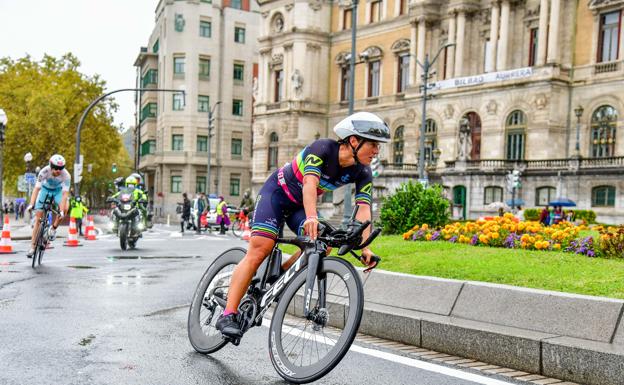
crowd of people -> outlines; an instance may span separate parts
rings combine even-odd
[[[15,214],[15,220],[17,220],[24,217],[26,210],[26,204],[23,199],[19,199],[14,202],[13,201],[9,202],[5,202],[3,209],[5,215]]]

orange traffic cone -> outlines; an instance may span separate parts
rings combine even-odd
[[[97,240],[96,236],[96,232],[94,227],[93,216],[87,216],[87,226],[85,230],[86,238],[86,240]]]
[[[249,226],[249,222],[247,219],[244,224],[244,229],[242,235],[242,239],[244,240],[249,241],[251,233]]]
[[[83,245],[79,243],[78,238],[78,232],[76,226],[75,218],[70,218],[70,224],[68,236],[68,240],[64,243],[64,246],[72,247],[83,246]]]
[[[4,224],[2,230],[1,238],[0,243],[0,254],[12,254],[16,253],[12,248],[9,219],[9,215],[5,215],[4,220]]]

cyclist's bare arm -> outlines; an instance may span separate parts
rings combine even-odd
[[[360,222],[364,222],[368,220],[372,221],[371,210],[371,206],[367,204],[358,204],[359,207],[355,219]],[[362,249],[362,255],[365,260],[367,265],[370,265],[370,257],[375,254],[367,247]],[[370,235],[372,227],[372,224],[363,231],[362,236],[363,242],[367,240]]]
[[[316,239],[318,231],[318,224],[316,203],[317,201],[317,188],[320,182],[319,178],[313,175],[305,175],[303,181],[303,187],[302,191],[303,199],[303,204],[307,220],[304,223],[304,227],[305,233],[313,239]]]
[[[39,186],[35,186],[31,195],[29,205],[31,208],[35,206],[35,203],[38,195],[41,189],[41,187]]]

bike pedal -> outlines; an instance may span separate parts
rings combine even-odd
[[[234,346],[239,346],[239,345],[241,341],[241,339],[239,338],[238,338],[231,340],[231,341]]]

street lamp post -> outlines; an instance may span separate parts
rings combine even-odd
[[[351,3],[352,8],[351,21],[351,50],[349,64],[349,91],[348,114],[351,115],[354,111],[354,104],[355,62],[356,41],[357,23],[357,19],[359,0],[352,0]],[[342,223],[343,227],[346,227],[350,219],[352,210],[352,204],[351,200],[352,194],[352,185],[348,183],[345,187],[344,200],[344,211]]]
[[[416,58],[416,63],[422,68],[423,72],[422,78],[423,82],[422,114],[419,145],[419,158],[418,162],[419,178],[421,182],[426,182],[425,169],[424,165],[425,161],[425,137],[426,115],[428,92],[430,72],[431,66],[432,68],[442,51],[447,48],[455,45],[455,43],[448,43],[440,48],[432,60],[429,60],[429,54],[425,55],[424,63],[420,63]]]
[[[208,129],[207,150],[208,154],[207,171],[207,176],[206,185],[207,193],[210,194],[211,186],[210,188],[211,172],[211,143],[212,131],[214,127],[214,112],[219,104],[221,104],[221,101],[217,101],[211,109],[210,107],[208,113],[209,121]]]
[[[31,185],[28,179],[26,178],[29,176],[30,170],[31,162],[33,158],[32,154],[29,152],[24,155],[24,160],[26,164],[26,171],[24,177],[26,184],[27,193],[26,201],[29,201],[31,197]]]
[[[142,92],[144,91],[169,92],[185,94],[184,90],[149,88],[125,88],[108,92],[100,96],[91,102],[88,107],[84,110],[78,125],[76,132],[75,164],[80,164],[80,168],[82,166],[80,160],[80,143],[82,127],[90,110],[102,100],[107,97],[115,93],[126,91]],[[75,177],[74,184],[74,191],[76,196],[79,196],[80,192],[80,185],[79,179],[75,176],[80,176],[82,169],[79,173],[74,170]]]
[[[0,109],[0,207],[0,223],[4,224],[4,216],[3,193],[3,154],[5,135],[5,131],[8,120],[7,116],[3,109]]]
[[[576,133],[575,155],[576,158],[580,158],[580,120],[584,110],[582,106],[578,105],[574,110],[575,114],[577,118]]]

